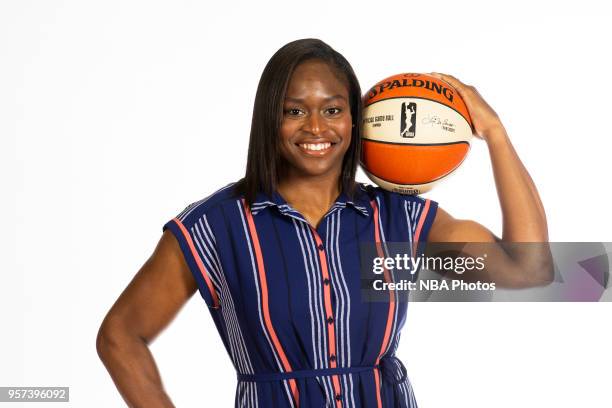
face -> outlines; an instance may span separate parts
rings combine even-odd
[[[283,106],[283,115],[280,133],[281,154],[289,166],[289,175],[302,176],[318,176],[327,175],[335,177],[340,175],[343,158],[351,143],[352,123],[347,85],[339,78],[337,73],[327,63],[316,60],[309,60],[298,65],[291,76]]]

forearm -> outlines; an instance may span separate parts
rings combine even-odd
[[[536,187],[513,147],[504,128],[500,127],[491,132],[486,139],[492,164],[494,177],[503,217],[503,224],[502,241],[507,242],[548,242],[548,236],[546,215]]]
[[[503,127],[499,127],[488,135],[487,140],[503,219],[502,246],[512,261],[498,264],[504,264],[508,266],[508,278],[512,286],[529,286],[545,284],[549,283],[553,277],[552,259],[548,243],[548,232],[545,212],[536,187],[513,147]]]
[[[118,334],[110,335],[102,331],[98,337],[97,344],[98,353],[120,393],[130,408],[174,408],[173,404],[164,390],[158,370],[151,352],[145,342],[137,337],[126,334]]]

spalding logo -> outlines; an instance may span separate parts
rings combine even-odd
[[[441,84],[426,80],[414,78],[403,78],[401,81],[399,80],[388,81],[377,84],[368,91],[368,98],[372,98],[379,94],[384,93],[385,91],[393,89],[397,87],[417,87],[424,88],[442,95],[450,102],[452,102],[454,95],[452,90]]]

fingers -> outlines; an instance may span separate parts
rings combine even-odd
[[[428,74],[444,81],[448,83],[456,89],[460,94],[467,93],[471,91],[477,93],[476,89],[473,86],[465,84],[453,76],[451,75],[434,72]]]
[[[454,88],[464,101],[472,121],[472,130],[476,136],[483,138],[493,130],[490,129],[503,129],[503,125],[500,120],[497,114],[490,105],[486,102],[477,89],[473,86],[465,84],[453,76],[432,71],[429,75],[444,81]]]

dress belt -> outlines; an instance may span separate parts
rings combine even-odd
[[[255,382],[269,382],[296,379],[318,377],[323,377],[355,373],[378,369],[387,380],[393,384],[401,384],[407,379],[407,372],[405,367],[401,361],[395,356],[384,356],[378,365],[368,366],[342,367],[306,370],[300,370],[288,372],[263,373],[255,374],[247,374],[237,373],[238,381]]]

